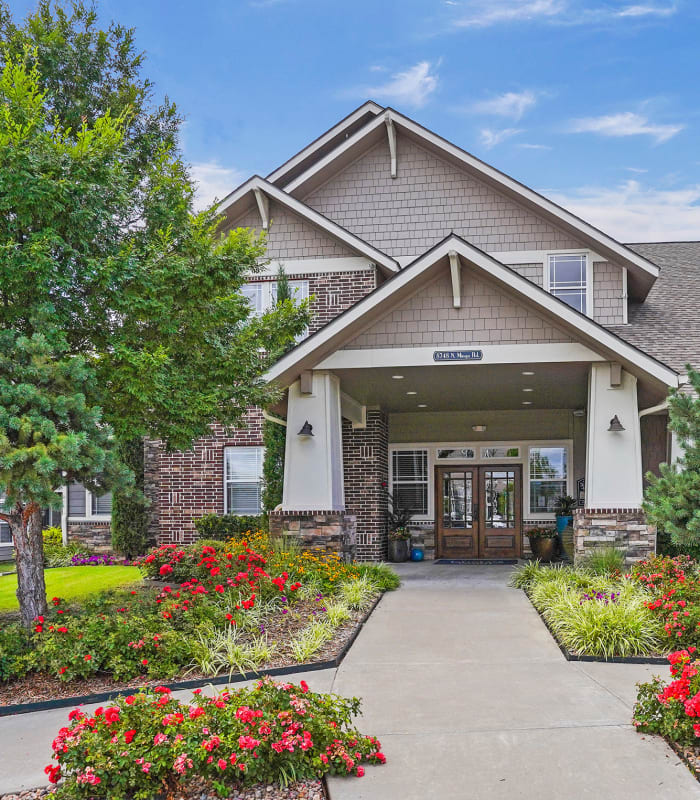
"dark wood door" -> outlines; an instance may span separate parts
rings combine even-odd
[[[521,465],[498,467],[479,467],[479,504],[480,508],[479,531],[479,558],[516,558],[520,556],[522,534],[521,511],[522,506],[521,489]]]
[[[439,558],[478,558],[478,511],[476,500],[478,489],[478,468],[450,468],[437,467],[436,472],[436,485],[435,490],[437,549]]]
[[[522,523],[521,518],[521,467],[517,465],[504,466],[456,467],[437,467],[435,483],[437,551],[438,557],[459,559],[474,558],[516,558],[520,556]]]

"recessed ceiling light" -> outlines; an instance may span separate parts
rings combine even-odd
[[[523,370],[522,375],[528,376],[532,376],[535,374],[534,371],[524,371]]]
[[[522,401],[522,404],[525,405],[532,405],[532,402],[530,401]]]
[[[415,391],[407,391],[406,394],[409,395],[415,395],[418,393]]]
[[[399,379],[403,379],[404,377],[405,376],[401,375],[396,374],[398,375],[392,375],[392,378],[397,380]]]
[[[523,388],[522,391],[525,392],[532,392],[535,390],[532,388]]]
[[[473,431],[476,432],[484,432],[487,430],[487,426],[482,424],[476,424],[471,426]]]
[[[417,405],[418,408],[426,408],[427,406],[427,404],[422,403]]]

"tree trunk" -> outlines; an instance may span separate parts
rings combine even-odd
[[[46,613],[47,607],[44,571],[42,527],[42,510],[34,503],[6,516],[13,536],[15,550],[18,585],[16,594],[19,604],[22,622],[26,628],[31,628],[35,618]]]

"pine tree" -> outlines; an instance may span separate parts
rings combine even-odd
[[[669,535],[673,544],[686,550],[700,547],[700,374],[687,364],[688,376],[693,393],[672,389],[669,399],[669,429],[675,433],[683,454],[676,464],[661,464],[660,475],[646,474],[649,484],[646,490],[643,508],[648,520]]]

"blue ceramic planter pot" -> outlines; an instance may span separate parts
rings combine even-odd
[[[560,534],[564,531],[566,527],[572,524],[573,516],[557,516],[556,521],[556,531]]]
[[[414,547],[411,551],[411,557],[410,555],[411,561],[418,562],[424,560],[424,552],[422,548]]]

